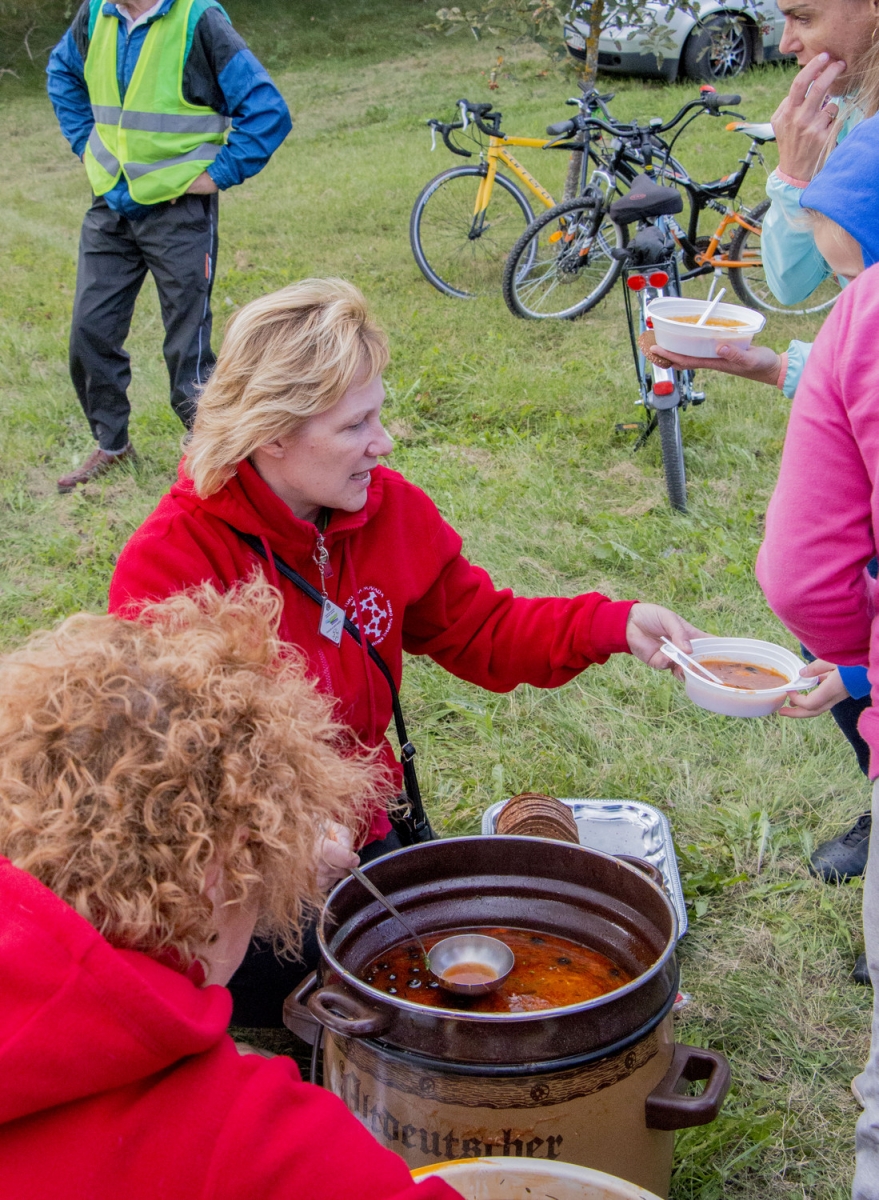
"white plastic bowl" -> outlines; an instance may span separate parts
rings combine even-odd
[[[790,690],[801,690],[806,686],[814,686],[817,680],[799,680],[800,672],[804,664],[798,657],[786,649],[775,644],[754,639],[709,637],[692,639],[692,657],[699,661],[716,658],[745,662],[778,670],[785,675],[790,683],[773,688],[750,691],[716,684],[703,676],[681,659],[680,664],[684,671],[687,696],[698,706],[721,715],[744,717],[761,717],[770,715],[782,707]]]
[[[715,358],[720,345],[736,345],[744,349],[749,347],[754,337],[765,326],[765,316],[756,310],[737,305],[720,303],[712,316],[745,322],[745,327],[725,329],[709,326],[698,327],[678,322],[668,318],[684,316],[701,316],[707,307],[707,301],[674,297],[662,297],[653,301],[647,308],[647,316],[651,319],[658,348],[689,356]]]
[[[455,1160],[412,1170],[412,1176],[419,1182],[432,1178],[442,1178],[468,1200],[496,1200],[500,1196],[506,1200],[660,1200],[655,1194],[639,1186],[603,1172],[563,1162],[551,1162],[541,1159],[524,1159],[500,1157]]]

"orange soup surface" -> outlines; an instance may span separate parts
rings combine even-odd
[[[722,681],[727,686],[748,690],[764,690],[781,686],[790,682],[789,677],[774,669],[764,666],[723,659],[701,658],[697,660]]]
[[[480,927],[466,930],[446,930],[429,935],[423,939],[429,952],[433,945],[454,933],[472,932],[500,939],[511,949],[515,957],[515,964],[509,976],[497,991],[472,997],[444,990],[427,969],[416,943],[410,940],[393,947],[374,959],[360,975],[363,980],[379,990],[412,1002],[434,1007],[459,1008],[480,1012],[518,1012],[537,1011],[580,1003],[595,998],[622,986],[633,978],[631,974],[603,954],[566,939],[546,933],[512,928]]]
[[[469,986],[482,985],[495,981],[498,976],[491,968],[484,964],[476,962],[460,962],[446,969],[442,974],[442,979],[451,983]]]
[[[747,328],[747,322],[729,318],[711,317],[705,322],[703,327],[730,329],[737,328]],[[693,325],[697,324],[701,314],[689,315],[675,316],[667,318],[677,323],[681,323]]]

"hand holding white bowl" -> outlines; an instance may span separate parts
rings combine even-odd
[[[663,360],[662,365],[667,361],[679,369],[690,370],[713,370],[777,387],[781,364],[781,356],[769,347],[751,345],[746,348],[733,345],[719,345],[717,357],[695,357],[664,349],[653,348],[646,355],[652,362],[654,355]]]
[[[682,670],[663,653],[661,638],[666,637],[687,654],[692,652],[691,638],[706,636],[703,632],[667,608],[649,603],[638,603],[630,611],[626,628],[626,637],[631,653],[649,666],[659,670],[670,669],[680,678],[684,678]]]
[[[816,660],[804,666],[801,672],[802,677],[810,677],[819,679],[821,683],[813,690],[806,693],[790,693],[785,705],[779,710],[779,715],[794,718],[808,718],[823,714],[849,696],[838,670],[833,664],[820,660]]]

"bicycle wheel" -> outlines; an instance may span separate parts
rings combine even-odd
[[[730,268],[728,272],[733,289],[744,304],[764,311],[795,315],[802,315],[827,310],[832,306],[841,292],[835,277],[831,274],[803,301],[793,305],[784,305],[775,298],[767,281],[761,259],[760,236],[739,225],[730,242],[729,257],[735,261],[756,260],[754,266]],[[767,199],[743,214],[755,228],[761,228],[763,219],[771,204]]]
[[[612,287],[622,269],[622,262],[612,257],[611,251],[627,243],[627,230],[609,219],[600,194],[591,193],[557,205],[532,222],[509,253],[503,276],[503,297],[515,316],[534,319],[573,319],[594,307]]]
[[[477,192],[486,172],[486,167],[462,166],[447,170],[429,182],[419,195],[410,217],[410,242],[416,262],[428,281],[441,292],[451,297],[468,299],[498,290],[505,261],[512,245],[533,219],[533,212],[526,196],[504,175],[497,173],[485,218],[478,227],[473,221]]]
[[[687,490],[682,438],[680,422],[680,406],[666,410],[656,410],[656,415],[660,437],[662,458],[667,490],[671,506],[678,511],[687,511]]]

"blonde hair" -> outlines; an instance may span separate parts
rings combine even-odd
[[[839,109],[838,116],[831,124],[812,178],[818,174],[837,145],[841,128],[854,116],[869,118],[879,113],[879,39],[877,35],[879,27],[877,23],[870,45],[867,50],[854,66],[851,72],[851,83],[848,93],[837,101]]]
[[[851,104],[845,108],[838,119],[842,120],[849,116],[854,107],[860,110],[865,118],[873,117],[879,110],[879,40],[875,31],[869,48],[856,65],[853,74],[853,86],[851,90]]]
[[[814,234],[818,229],[823,228],[827,229],[836,245],[843,249],[856,248],[863,258],[863,248],[858,240],[838,222],[821,210],[804,208],[803,213],[809,227]]]
[[[352,753],[351,737],[331,717],[331,704],[306,677],[304,662],[277,639],[281,597],[263,580],[253,579],[221,597],[209,584],[147,608],[137,623],[112,616],[76,615],[0,659],[0,852],[56,893],[116,946],[158,954],[173,951],[188,965],[214,932],[213,906],[206,893],[206,873],[222,865],[225,903],[256,899],[260,912],[256,929],[283,953],[298,950],[303,924],[322,902],[316,876],[319,837],[330,820],[361,832],[384,779],[373,755]]]
[[[261,445],[296,432],[309,417],[332,408],[358,378],[366,383],[384,370],[389,359],[386,336],[370,318],[363,295],[355,286],[341,279],[307,279],[246,304],[227,324],[216,366],[199,399],[196,418],[186,451],[186,470],[203,498],[216,492],[234,474],[237,465]]]

